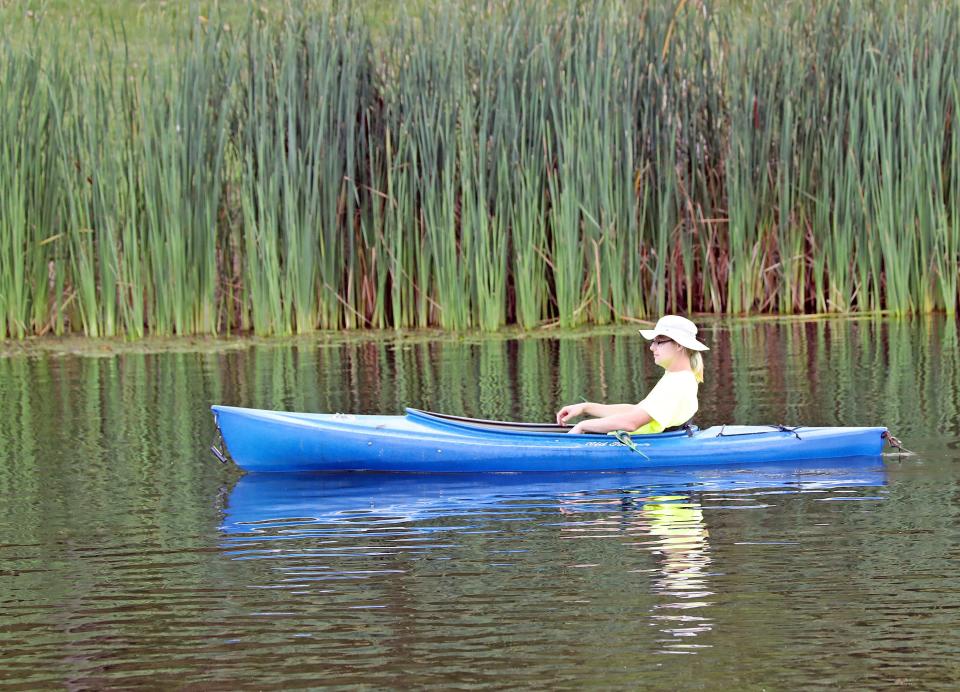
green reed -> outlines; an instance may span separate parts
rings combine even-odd
[[[141,66],[111,47],[59,52],[56,35],[36,35],[30,47],[0,48],[0,259],[0,331],[5,336],[73,332],[99,336],[248,331],[286,335],[321,329],[441,326],[453,330],[598,324],[680,312],[957,312],[960,258],[960,76],[960,8],[940,0],[886,7],[869,2],[722,4],[617,0],[593,4],[557,1],[534,7],[516,0],[466,1],[401,15],[377,31],[346,10],[288,8],[281,14],[251,11],[245,26],[197,23],[169,56],[159,55]]]
[[[186,56],[174,71],[155,65],[146,74],[143,95],[151,104],[142,108],[139,138],[142,146],[144,182],[142,193],[147,216],[145,226],[149,247],[151,284],[146,293],[155,301],[152,328],[162,333],[212,333],[219,328],[217,297],[221,289],[220,246],[218,230],[230,120],[234,105],[234,84],[240,67],[236,50],[221,50],[221,43],[232,44],[228,34],[215,30],[195,33],[193,40],[181,47]]]
[[[58,46],[48,45],[46,53],[19,54],[6,45],[0,43],[0,71],[3,87],[0,91],[0,218],[0,338],[63,331],[64,284],[66,269],[62,228],[57,224],[62,187],[57,181],[56,104],[45,84],[49,80],[56,83],[68,78],[56,67],[45,67],[46,62],[57,63]]]
[[[357,210],[357,145],[364,74],[365,35],[355,29],[348,18],[320,15],[310,24],[294,16],[277,29],[258,20],[245,39],[245,64],[240,111],[235,114],[241,170],[239,174],[243,214],[246,293],[253,330],[262,334],[302,333],[319,327],[366,326],[357,306],[356,240],[351,224]]]
[[[0,94],[0,187],[4,192],[0,208],[0,316],[3,321],[0,336],[24,337],[33,328],[30,317],[31,289],[34,282],[27,279],[33,264],[24,252],[28,244],[37,242],[36,233],[31,233],[27,204],[28,188],[31,182],[30,175],[17,166],[20,161],[34,161],[40,158],[40,152],[30,152],[29,147],[42,141],[32,129],[38,121],[36,109],[41,108],[36,93],[28,85],[37,78],[38,61],[7,56],[2,74],[5,87]]]
[[[804,270],[815,272],[811,282],[795,270],[793,283],[815,292],[811,297],[793,301],[794,308],[805,308],[811,301],[819,310],[886,309],[900,313],[940,309],[955,312],[957,296],[952,283],[957,272],[948,191],[943,179],[957,153],[951,142],[956,94],[949,91],[958,64],[956,51],[957,9],[949,5],[867,11],[863,4],[829,6],[810,20],[801,10],[787,7],[791,29],[783,33],[783,20],[762,30],[772,43],[807,31],[811,40],[793,44],[789,59],[761,73],[782,74],[799,59],[802,70],[785,82],[794,88],[771,94],[775,106],[782,109],[789,103],[803,109],[792,134],[782,130],[779,139],[781,150],[785,143],[795,152],[788,177],[782,173],[785,161],[781,155],[773,188],[778,200],[778,261],[774,265],[783,311],[789,268],[782,260],[805,253]],[[785,212],[815,221],[806,228],[799,222],[782,223]],[[775,132],[770,124],[762,129],[775,138]]]

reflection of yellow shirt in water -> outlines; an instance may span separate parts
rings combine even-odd
[[[684,424],[698,411],[698,384],[693,372],[688,371],[666,372],[647,396],[639,405],[651,416],[652,420],[632,433],[637,434],[660,433],[666,428]]]

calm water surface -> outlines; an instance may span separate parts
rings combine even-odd
[[[206,450],[214,433],[208,405],[217,402],[256,407],[367,413],[398,412],[406,405],[495,418],[547,420],[561,403],[586,399],[637,401],[659,374],[634,330],[530,339],[382,339],[333,344],[320,339],[223,353],[0,358],[0,686],[8,689],[142,687],[285,689],[322,686],[476,688],[889,688],[951,689],[960,684],[960,349],[956,322],[936,318],[910,321],[856,320],[777,323],[718,323],[708,330],[707,382],[701,391],[700,424],[785,422],[815,425],[887,424],[917,455],[790,466],[643,473],[463,476],[344,474],[337,475],[245,476],[215,462]]]

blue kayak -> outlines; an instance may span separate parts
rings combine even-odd
[[[410,409],[403,416],[300,413],[261,410],[216,405],[211,407],[230,456],[242,470],[254,472],[367,471],[453,473],[515,472],[618,471],[689,466],[738,465],[880,455],[888,432],[884,427],[713,426],[702,430],[695,427],[652,435],[566,434],[566,426],[471,419]]]

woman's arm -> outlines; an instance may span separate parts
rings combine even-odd
[[[580,403],[564,406],[557,414],[557,423],[563,425],[568,419],[577,417],[581,415],[587,415],[597,417],[604,417],[628,413],[634,408],[635,404],[618,404],[608,405],[589,402]]]
[[[606,433],[618,430],[624,430],[631,432],[650,422],[653,418],[639,405],[626,405],[629,410],[598,418],[582,421],[572,428],[569,433],[573,434],[584,433]]]

